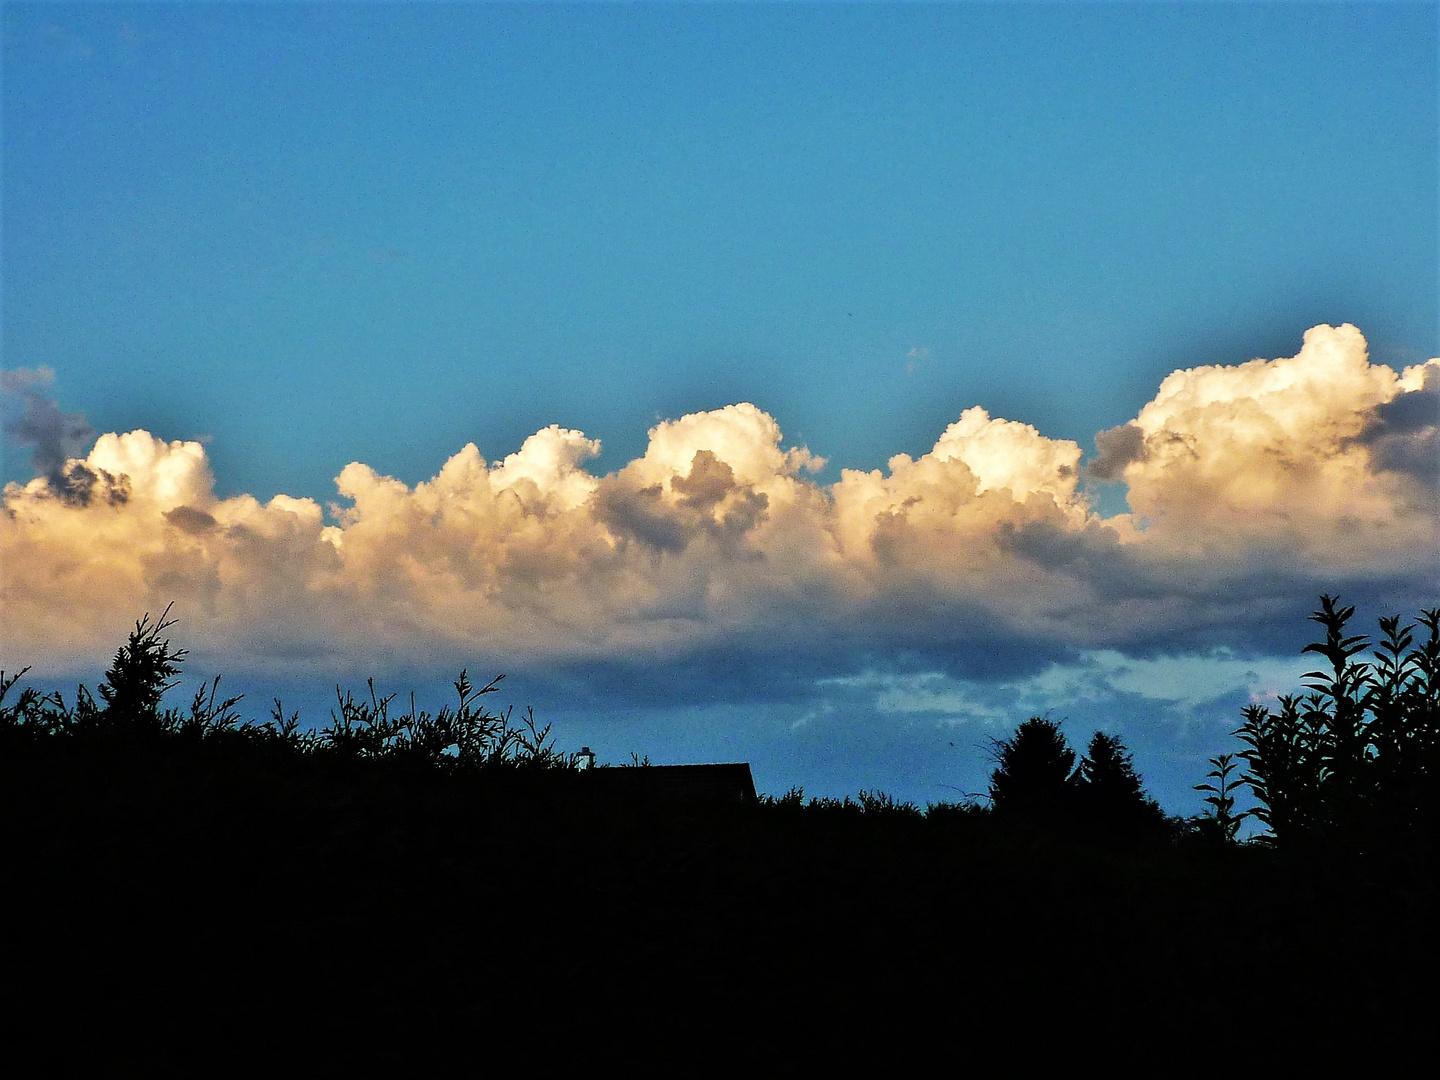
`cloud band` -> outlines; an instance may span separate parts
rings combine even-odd
[[[821,677],[852,673],[880,656],[923,655],[927,664],[983,676],[999,650],[1039,666],[1058,650],[1241,646],[1271,618],[1288,618],[1318,590],[1377,584],[1435,602],[1440,529],[1435,483],[1440,359],[1399,372],[1370,363],[1361,332],[1348,325],[1313,327],[1295,357],[1175,371],[1131,423],[1096,436],[1098,454],[1083,471],[1081,446],[970,408],[919,459],[897,454],[883,471],[845,470],[833,485],[811,479],[823,462],[804,448],[786,448],[776,420],[748,402],[657,424],[643,456],[608,476],[586,471],[600,443],[553,424],[496,464],[467,444],[429,480],[411,487],[355,462],[342,469],[329,515],[311,498],[218,498],[204,448],[139,432],[102,434],[84,457],[37,457],[37,478],[5,487],[0,531],[8,664],[89,665],[139,613],[176,601],[188,642],[275,671],[395,662],[444,668],[462,662],[576,669],[735,661],[735,679],[768,664]],[[1085,492],[1081,478],[1125,483],[1132,512],[1103,518]],[[51,423],[43,433],[51,450],[80,429]]]

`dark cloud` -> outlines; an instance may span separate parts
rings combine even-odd
[[[688,545],[693,531],[665,501],[660,484],[638,488],[626,483],[618,475],[606,477],[597,487],[594,498],[594,516],[618,536],[631,539],[660,552],[678,553]]]
[[[1425,368],[1421,389],[1401,393],[1389,402],[1381,405],[1377,411],[1380,423],[1393,433],[1410,432],[1440,425],[1440,367],[1431,364]]]
[[[1018,556],[1046,570],[1055,570],[1080,565],[1089,570],[1099,554],[1114,555],[1118,548],[1118,538],[1113,530],[1092,524],[1079,531],[1067,529],[1049,521],[1034,521],[1020,524],[1001,522],[996,531],[996,545],[1004,552]]]
[[[735,504],[726,512],[718,526],[711,529],[715,536],[728,546],[738,543],[744,535],[761,523],[765,518],[768,507],[768,496],[747,487]]]
[[[1359,441],[1370,448],[1373,462],[1379,469],[1410,474],[1433,488],[1440,480],[1440,369],[1433,365],[1426,368],[1424,381],[1420,389],[1399,394],[1389,402],[1379,406],[1375,416],[1362,433]]]
[[[673,478],[672,487],[681,497],[676,503],[667,499],[660,484],[637,488],[621,473],[603,478],[596,490],[593,504],[595,517],[619,536],[629,537],[657,551],[674,554],[684,550],[697,536],[708,535],[728,550],[741,543],[745,534],[765,519],[769,498],[749,485],[736,484],[732,468],[709,450],[698,450],[693,457],[690,474]],[[730,504],[717,521],[715,511],[729,499]]]
[[[818,680],[851,677],[866,673],[908,674],[934,672],[988,683],[1028,677],[1044,670],[1052,663],[1073,661],[1079,650],[1021,637],[1001,627],[935,633],[896,624],[863,632],[835,624],[810,628],[809,634],[735,634],[709,644],[649,657],[641,655],[512,666],[509,673],[544,696],[590,706],[626,704],[647,707],[804,702],[813,698]]]
[[[2,422],[6,438],[14,445],[31,447],[32,466],[36,475],[46,479],[57,496],[72,505],[87,505],[94,496],[98,475],[83,466],[67,467],[67,461],[82,454],[86,445],[96,434],[82,413],[61,411],[54,398],[40,392],[54,384],[54,372],[42,366],[36,369],[17,368],[0,372],[0,391],[20,398],[23,403],[21,414],[12,417],[8,408]],[[112,483],[103,485],[112,503],[121,488]],[[118,501],[125,502],[125,493],[120,493]]]
[[[690,474],[685,477],[676,476],[671,485],[684,496],[681,503],[699,510],[711,510],[725,498],[735,486],[734,473],[730,466],[711,451],[701,449],[694,455]]]
[[[164,515],[169,522],[185,533],[192,535],[200,535],[216,528],[217,524],[216,519],[207,512],[188,506],[179,506],[167,511]]]
[[[1097,456],[1086,465],[1084,471],[1089,478],[1104,482],[1112,482],[1122,479],[1125,466],[1136,461],[1143,461],[1147,457],[1143,433],[1140,428],[1130,422],[1098,433],[1095,437]]]
[[[91,467],[80,461],[72,460],[63,466],[57,478],[46,477],[52,492],[56,498],[72,507],[84,507],[100,501],[112,506],[120,506],[129,501],[131,490],[130,478],[124,474],[113,474],[103,469]]]
[[[34,369],[22,368],[0,370],[0,392],[14,394],[33,392],[36,387],[47,387],[53,385],[55,376],[53,370],[47,367],[42,366]]]
[[[1357,633],[1372,633],[1376,616],[1389,613],[1416,614],[1420,606],[1438,601],[1433,574],[1392,575],[1373,580],[1259,566],[1248,573],[1227,575],[1218,580],[1198,572],[1191,575],[1172,574],[1167,582],[1158,567],[1148,571],[1148,583],[1137,572],[1136,593],[1147,584],[1155,598],[1142,602],[1122,591],[1100,595],[1098,604],[1116,609],[1122,616],[1103,637],[1097,633],[1090,645],[1109,647],[1136,658],[1203,653],[1225,647],[1241,655],[1296,655],[1323,630],[1309,620],[1324,592],[1357,606]]]
[[[908,596],[886,604],[885,609],[863,636],[847,632],[848,648],[826,648],[835,675],[849,675],[864,670],[898,673],[937,671],[958,678],[986,683],[1012,680],[1036,674],[1051,665],[1073,659],[1078,651],[1063,641],[1014,627],[976,604],[926,596],[920,589]]]

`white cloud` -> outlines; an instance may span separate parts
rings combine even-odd
[[[491,484],[496,489],[513,491],[526,504],[540,503],[559,511],[568,511],[580,507],[595,490],[597,480],[583,470],[582,464],[600,453],[600,441],[586,438],[582,432],[551,425],[526,439],[519,452],[508,456],[491,471]]]
[[[340,471],[330,522],[310,498],[217,498],[205,447],[137,432],[102,435],[85,456],[65,463],[67,496],[50,476],[5,487],[0,530],[8,663],[94,664],[139,613],[176,601],[188,641],[267,664],[396,661],[442,665],[483,657],[496,664],[614,661],[661,666],[708,651],[719,659],[741,646],[785,669],[796,656],[830,674],[865,670],[865,657],[899,650],[964,653],[970,664],[998,649],[1036,650],[1030,668],[1043,671],[1050,645],[1081,651],[1109,685],[1165,700],[1191,703],[1250,669],[1213,647],[1237,643],[1267,616],[1352,582],[1394,581],[1433,595],[1440,523],[1422,472],[1392,466],[1431,437],[1418,402],[1440,360],[1400,373],[1369,363],[1359,331],[1349,327],[1312,329],[1296,357],[1174,372],[1131,424],[1138,436],[1113,441],[1112,469],[1127,483],[1134,514],[1101,519],[1077,487],[1081,447],[972,407],[917,459],[897,454],[886,470],[846,471],[830,486],[810,475],[824,463],[804,447],[787,447],[775,419],[748,402],[656,424],[643,456],[605,477],[586,470],[601,446],[581,432],[551,424],[496,464],[467,444],[429,480],[412,487],[356,461]],[[885,709],[983,718],[990,705],[925,679],[888,686]],[[1207,657],[1193,661],[1125,661],[1123,651],[1160,642]]]
[[[822,692],[831,688],[869,697],[871,706],[881,714],[934,716],[948,723],[1004,724],[1011,721],[1010,711],[984,700],[963,680],[951,678],[940,672],[922,672],[909,674],[871,673],[818,680],[816,686]]]
[[[1314,656],[1286,658],[1268,657],[1241,658],[1226,648],[1199,653],[1136,659],[1113,650],[1090,651],[1069,674],[1084,679],[1088,676],[1104,687],[1186,707],[1198,707],[1243,690],[1252,700],[1269,700],[1281,693],[1294,693],[1301,685],[1303,675],[1317,666]]]
[[[1312,327],[1295,357],[1176,371],[1164,380],[1157,395],[1133,422],[1144,440],[1123,474],[1136,524],[1143,522],[1147,542],[1177,554],[1242,556],[1246,550],[1339,573],[1432,561],[1440,543],[1436,492],[1403,473],[1378,468],[1362,437],[1382,406],[1423,384],[1425,366],[1440,367],[1440,359],[1400,372],[1369,363],[1365,341],[1358,328],[1348,325]]]

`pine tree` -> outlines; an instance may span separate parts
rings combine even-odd
[[[173,649],[163,633],[174,624],[167,607],[157,622],[152,623],[148,614],[136,624],[126,643],[119,648],[98,690],[106,706],[102,714],[104,726],[111,731],[158,731],[165,726],[160,711],[161,697],[174,686],[187,650]]]
[[[1132,835],[1163,823],[1164,816],[1158,804],[1145,793],[1142,780],[1134,768],[1131,754],[1118,737],[1096,731],[1079,766],[1079,802],[1085,817],[1094,828],[1113,836]]]
[[[1073,808],[1076,787],[1075,752],[1070,749],[1058,723],[1042,717],[1033,717],[1021,723],[1011,739],[994,741],[993,752],[997,765],[991,776],[989,790],[992,808],[997,815],[1043,824],[1059,824]]]

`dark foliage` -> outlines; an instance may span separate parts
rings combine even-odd
[[[157,728],[161,721],[159,708],[163,695],[175,685],[174,677],[179,674],[186,650],[171,650],[169,640],[161,635],[173,624],[167,607],[159,620],[152,624],[148,614],[137,623],[126,644],[119,648],[99,688],[100,697],[105,703],[104,715],[109,724],[116,727],[125,726],[135,730]]]
[[[1079,777],[1075,767],[1075,757],[1057,723],[1043,717],[1033,717],[1020,724],[1012,738],[993,741],[993,750],[996,766],[990,778],[989,795],[993,812],[1000,817],[1036,822],[1060,820],[1075,808],[1074,796]]]
[[[1058,723],[1043,717],[1033,717],[1020,724],[1012,738],[993,741],[996,767],[991,776],[989,796],[992,810],[998,821],[1061,832],[1099,842],[1120,842],[1165,832],[1168,821],[1157,803],[1147,795],[1128,749],[1118,737],[1102,732],[1095,732],[1079,765]]]
[[[1191,821],[1193,832],[1202,839],[1226,844],[1235,842],[1241,825],[1248,812],[1235,813],[1235,792],[1243,781],[1233,775],[1238,767],[1232,754],[1222,754],[1210,759],[1211,769],[1206,778],[1215,782],[1195,785],[1194,790],[1207,792],[1204,802],[1211,807],[1210,812]]]
[[[1418,621],[1426,635],[1417,641],[1415,624],[1402,625],[1398,617],[1381,617],[1379,644],[1346,631],[1355,610],[1326,595],[1311,618],[1325,629],[1325,638],[1305,648],[1326,658],[1328,666],[1305,674],[1305,693],[1280,697],[1278,712],[1261,705],[1247,706],[1238,736],[1246,746],[1240,755],[1250,767],[1244,778],[1259,803],[1252,813],[1269,828],[1273,842],[1283,845],[1314,845],[1360,850],[1433,843],[1440,806],[1440,608],[1423,611]],[[1369,649],[1373,662],[1359,659]]]
[[[1103,732],[1095,732],[1078,769],[1077,804],[1086,824],[1100,835],[1128,838],[1164,828],[1166,819],[1157,802],[1146,794],[1141,778],[1134,768],[1132,756],[1119,738]]]
[[[118,651],[99,688],[101,707],[82,685],[70,707],[58,693],[46,697],[26,688],[12,706],[3,702],[25,671],[9,677],[0,671],[0,746],[53,738],[111,751],[154,743],[175,754],[191,751],[233,752],[241,745],[269,754],[308,757],[333,763],[383,762],[386,768],[428,775],[471,775],[495,771],[576,770],[579,755],[565,755],[555,748],[549,726],[539,727],[530,709],[516,720],[512,708],[498,714],[483,708],[483,697],[498,691],[500,676],[478,689],[463,670],[454,684],[457,701],[432,713],[417,708],[413,698],[406,713],[394,708],[395,695],[379,696],[371,679],[364,698],[336,689],[337,703],[328,726],[318,730],[301,730],[297,713],[287,717],[281,700],[274,701],[268,722],[243,721],[237,710],[241,697],[218,699],[219,676],[198,690],[186,711],[160,708],[164,694],[175,687],[187,650],[173,648],[163,632],[173,625],[167,610],[157,623],[144,616]]]
[[[481,707],[497,683],[476,688],[461,674],[455,702],[434,715],[377,694],[340,695],[328,729],[308,733],[277,703],[267,723],[243,722],[212,681],[181,711],[160,701],[184,654],[163,641],[164,620],[142,620],[105,677],[112,696],[43,697],[0,674],[0,848],[7,890],[0,953],[0,1004],[10,1025],[6,1062],[20,1074],[134,1071],[196,1075],[234,1068],[447,1074],[620,1056],[760,1067],[802,1053],[809,1067],[917,1071],[941,1052],[1014,1062],[1085,1046],[1126,1072],[1176,1061],[1203,1037],[1257,1064],[1276,1054],[1288,1065],[1359,1047],[1372,1063],[1428,1045],[1436,1002],[1433,981],[1415,960],[1434,945],[1437,892],[1427,864],[1365,869],[1251,845],[1177,843],[1163,831],[1118,848],[1059,830],[1014,830],[1001,806],[1105,805],[1148,803],[1128,751],[1113,737],[1094,738],[1078,767],[1057,725],[1033,720],[1008,741],[995,811],[967,803],[918,808],[880,793],[807,801],[799,789],[749,805],[657,803],[631,795],[602,797],[529,714],[517,722]],[[1244,963],[1246,1010],[1224,991],[1237,960]]]

